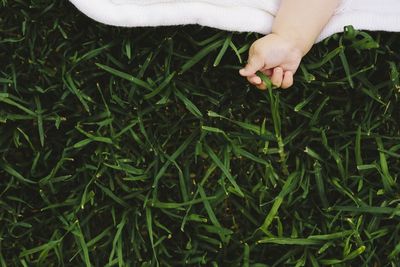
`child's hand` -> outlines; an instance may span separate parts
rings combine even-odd
[[[273,85],[286,89],[293,85],[293,76],[300,64],[303,54],[302,50],[296,47],[295,43],[276,34],[272,33],[255,41],[250,48],[248,62],[244,69],[240,69],[240,75],[247,77],[248,81],[260,89],[265,90],[266,86],[256,74],[257,70],[265,73],[270,78]]]

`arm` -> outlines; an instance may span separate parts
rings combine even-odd
[[[278,87],[287,88],[293,84],[293,76],[299,66],[302,57],[309,51],[322,30],[330,19],[341,0],[282,0],[280,8],[277,14],[270,34],[254,42],[250,49],[248,63],[244,68],[240,70],[240,74],[248,79],[249,82],[261,89],[265,89],[265,86],[256,74],[257,71],[261,71],[270,77],[273,84]]]
[[[340,1],[338,0],[283,0],[280,7],[273,24],[272,32],[281,36],[289,40],[294,41],[296,46],[303,52],[303,56],[309,51],[338,6]]]

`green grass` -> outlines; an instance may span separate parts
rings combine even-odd
[[[336,35],[315,46],[305,59],[295,78],[295,85],[291,90],[261,92],[247,84],[236,72],[245,62],[249,46],[258,35],[230,33],[197,26],[131,29],[104,26],[86,18],[65,1],[39,0],[1,0],[0,8],[0,266],[228,266],[397,266],[400,261],[400,198],[398,182],[400,170],[400,34],[358,32],[348,28],[345,33]]]

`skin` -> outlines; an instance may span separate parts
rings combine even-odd
[[[240,75],[247,78],[248,81],[260,89],[265,90],[266,86],[256,74],[257,71],[261,71],[267,75],[275,86],[285,89],[293,86],[293,77],[299,66],[302,58],[309,52],[319,35],[334,13],[341,0],[282,0],[279,10],[275,18],[271,33],[253,43],[249,51],[248,63],[244,68],[239,71]]]

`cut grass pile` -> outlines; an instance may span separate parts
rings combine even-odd
[[[230,33],[196,26],[149,29],[123,29],[101,25],[83,16],[66,1],[36,0],[0,0],[0,266],[199,266],[398,266],[400,259],[400,197],[398,183],[400,168],[400,85],[399,79],[400,34],[359,32],[348,28],[344,34],[335,35],[314,47],[304,60],[292,90],[262,92],[250,86],[236,73],[247,57],[247,50],[258,35]]]

